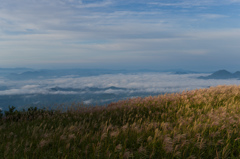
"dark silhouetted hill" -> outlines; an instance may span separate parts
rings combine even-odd
[[[226,70],[220,70],[218,71],[217,71],[211,74],[212,75],[204,76],[200,76],[199,79],[227,79],[236,78],[240,78],[240,71],[238,71],[234,73],[232,73]]]

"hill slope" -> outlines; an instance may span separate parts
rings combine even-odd
[[[196,90],[173,94],[160,95],[156,97],[138,98],[131,99],[110,104],[106,107],[85,108],[80,106],[73,108],[67,112],[63,113],[57,112],[52,113],[44,112],[30,118],[26,115],[17,117],[13,115],[3,119],[0,123],[0,156],[4,156],[4,158],[160,158],[223,158],[234,157],[238,158],[240,155],[239,145],[240,146],[240,86],[219,86],[206,89]]]

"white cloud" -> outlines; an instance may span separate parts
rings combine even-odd
[[[91,99],[89,100],[83,101],[84,104],[90,104],[94,101]]]
[[[218,14],[203,14],[199,16],[207,19],[212,19],[225,18],[229,17],[229,16]]]
[[[21,88],[22,89],[35,89],[39,88],[39,85],[26,85]]]

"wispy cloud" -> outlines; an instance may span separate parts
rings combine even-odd
[[[240,0],[229,0],[229,2],[236,3],[240,3]]]
[[[198,7],[209,5],[207,6],[211,5],[215,5],[217,4],[215,0],[200,0],[202,1],[196,0],[179,0],[181,1],[177,1],[169,2],[171,1],[163,2],[149,2],[149,4],[163,6],[177,7],[181,7],[186,8],[194,7],[198,6]],[[220,1],[222,0],[218,1],[221,3]]]
[[[200,17],[206,18],[209,19],[213,19],[222,18],[226,18],[229,16],[218,14],[204,14],[200,15]]]
[[[106,1],[91,3],[86,3],[88,4],[81,3],[81,4],[76,6],[75,4],[74,7],[81,8],[93,8],[106,7],[112,4],[113,2],[110,0],[104,0]]]
[[[163,61],[174,59],[176,54],[185,58],[193,59],[201,55],[203,60],[208,55],[214,56],[216,51],[224,55],[223,49],[235,56],[237,51],[238,45],[232,45],[232,39],[239,40],[239,36],[231,34],[239,26],[238,17],[233,17],[237,11],[234,7],[238,6],[238,1],[217,0],[205,0],[201,1],[197,0],[192,1],[188,0],[162,2],[138,0],[126,1],[107,0],[95,1],[64,0],[38,1],[28,0],[20,1],[16,0],[6,1],[2,0],[0,7],[0,45],[1,55],[0,62],[2,66],[8,66],[12,65],[19,66],[28,64],[28,66],[41,65],[56,65],[61,66],[65,63],[71,65],[81,64],[87,66],[84,64],[93,65],[112,64],[110,61],[116,60],[123,63],[126,58],[129,66],[139,60],[138,66],[144,62],[154,63],[160,67],[159,63],[153,60],[158,58]],[[228,36],[221,36],[223,31]],[[218,9],[227,6],[226,10]],[[219,33],[218,38],[214,37]],[[183,61],[178,62],[179,66]],[[151,57],[148,55],[158,55]],[[190,57],[184,57],[190,54]],[[226,45],[218,45],[223,43]]]

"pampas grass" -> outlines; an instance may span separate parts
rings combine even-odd
[[[71,108],[67,111],[30,110],[30,111],[11,113],[2,117],[0,123],[0,156],[6,158],[73,158],[150,158],[240,158],[240,86],[218,86],[209,88],[162,95],[151,97],[129,99],[110,104],[106,107],[101,106],[91,107],[76,106]]]

